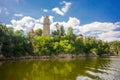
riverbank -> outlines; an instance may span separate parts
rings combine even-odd
[[[34,59],[42,59],[40,60],[49,59],[74,59],[74,58],[78,59],[82,57],[99,57],[98,55],[92,54],[87,55],[89,54],[85,55],[87,54],[80,54],[76,55],[72,54],[60,54],[58,55],[41,55],[33,56],[29,56],[15,57],[0,57],[0,61],[14,60],[21,60]],[[114,56],[118,56],[116,55],[103,55],[101,57],[105,57]]]

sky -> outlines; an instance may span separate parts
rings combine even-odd
[[[57,23],[64,26],[66,32],[68,27],[72,27],[75,34],[77,35],[82,34],[85,36],[94,36],[98,39],[100,39],[106,41],[111,41],[120,40],[120,1],[118,0],[0,0],[0,21],[1,23],[5,23],[7,26],[8,27],[13,27],[15,31],[16,30],[20,30],[21,29],[27,32],[32,28],[35,30],[39,28],[43,29],[43,20],[45,16],[49,16],[50,21],[51,23],[50,28],[51,32],[55,30],[56,29],[54,25]]]

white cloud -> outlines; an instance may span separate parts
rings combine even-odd
[[[8,9],[7,8],[3,8],[4,13],[7,15],[9,14]]]
[[[19,17],[23,17],[23,14],[16,14],[15,12],[14,16]]]
[[[63,25],[66,32],[68,27],[72,27],[75,34],[84,34],[86,36],[94,36],[98,38],[96,39],[100,39],[105,41],[109,41],[120,40],[120,22],[113,23],[107,22],[95,22],[88,24],[87,24],[80,26],[80,20],[74,17],[69,17],[68,21],[64,22],[66,21],[60,22],[55,22],[53,21],[54,17],[53,16],[49,16],[50,22],[51,20],[50,30],[52,31],[56,29],[55,24],[58,23],[60,24],[58,25]],[[25,31],[26,32],[28,32],[32,27],[34,30],[39,28],[43,29],[43,24],[44,16],[40,16],[42,17],[38,19],[33,18],[29,16],[27,16],[23,17],[23,18],[19,20],[14,20],[16,19],[11,20],[11,24],[6,25],[9,27],[9,26],[13,26],[15,30],[19,30],[21,29]]]
[[[55,24],[58,23],[60,24],[58,25],[63,25],[66,32],[68,27],[71,27],[75,30],[79,28],[77,28],[80,24],[80,20],[76,19],[78,18],[73,17],[69,17],[69,20],[66,22],[62,21],[64,22],[53,22],[51,25],[51,30],[55,30],[56,29]]]
[[[15,19],[11,20],[11,25],[7,25],[7,26],[11,26],[15,29],[13,30],[20,30],[21,29],[25,31],[26,32],[28,32],[32,27],[33,29],[36,24],[40,24],[38,21],[38,19],[35,19],[29,16],[26,16],[21,19],[19,20],[13,20]]]
[[[69,19],[67,23],[71,25],[72,26],[79,26],[80,24],[80,20],[76,19],[78,18],[73,17],[69,17]]]
[[[40,23],[43,24],[44,18],[46,17],[42,16],[40,19]]]
[[[116,26],[112,23],[102,22],[104,23],[100,22],[94,22],[89,24],[83,25],[84,26],[80,27],[80,31],[85,32],[83,33],[90,31],[97,31],[95,30],[100,31],[105,31],[112,30],[116,28]]]
[[[53,16],[49,16],[50,22],[53,23],[54,16],[53,18]]]
[[[48,12],[48,10],[46,9],[42,9],[43,12]]]
[[[55,12],[55,13],[63,16],[64,14],[60,9],[56,7],[57,8],[53,8],[52,11]]]
[[[14,29],[15,30],[21,30],[21,29],[25,31],[23,32],[28,32],[29,30],[33,28],[35,30],[39,28],[43,29],[43,21],[44,17],[42,16],[41,18],[37,19],[33,18],[29,16],[24,16],[22,19],[18,20],[13,19],[11,20],[11,24],[7,24],[7,27],[11,27],[11,25]],[[53,18],[55,18],[53,16],[49,16],[50,21],[53,22]]]
[[[59,24],[64,26],[65,32],[67,29],[67,28],[71,26],[72,27],[75,34],[77,35],[78,34],[82,34],[86,36],[94,36],[98,39],[104,40],[105,41],[109,41],[120,40],[120,22],[113,23],[107,22],[95,22],[88,24],[87,24],[80,26],[80,20],[76,19],[78,18],[73,17],[69,17],[69,20],[66,22],[62,21],[64,22],[53,22],[51,25],[51,30],[55,30],[56,27],[55,26],[56,23],[60,23]],[[117,31],[115,30],[119,29],[119,31]]]
[[[43,15],[40,19],[40,22],[42,25],[45,17]],[[53,18],[53,16],[49,16],[50,21],[52,24],[53,21],[54,16]]]
[[[116,29],[120,29],[120,23],[119,25],[120,22],[112,23],[108,22],[110,23],[106,22],[95,22],[81,26],[79,26],[79,31],[84,34],[88,36],[94,36],[98,38],[99,39],[103,39],[101,40],[107,41],[120,40],[120,31],[115,31]]]
[[[103,33],[99,35],[99,39],[106,41],[110,41],[119,40],[120,42],[120,31],[109,31],[104,33]]]
[[[5,8],[0,8],[0,14],[10,15],[9,14],[9,10],[8,9],[4,7]]]
[[[43,25],[38,23],[35,23],[34,30],[38,29],[40,29],[38,28],[43,29]]]
[[[57,14],[62,15],[60,16],[64,16],[65,13],[68,12],[69,7],[70,9],[71,3],[71,2],[62,1],[61,4],[65,4],[64,5],[61,9],[57,7],[56,7],[51,10]]]
[[[61,3],[66,5],[64,6],[63,6],[61,10],[65,13],[67,12],[71,5],[71,2],[62,1],[64,2]]]

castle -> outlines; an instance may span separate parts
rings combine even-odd
[[[44,19],[43,26],[43,31],[42,35],[45,36],[50,36],[50,21],[48,16],[47,15]],[[29,32],[31,37],[35,36],[34,35],[34,30],[32,28]]]
[[[47,15],[44,19],[43,28],[43,34],[41,35],[46,36],[50,36],[50,21]]]
[[[43,29],[42,36],[49,36],[50,38],[50,21],[48,16],[47,15],[44,19],[43,25]],[[83,38],[84,40],[88,38],[89,39],[95,39],[95,37],[89,37],[91,36],[88,37],[84,36],[81,34],[80,34],[76,37],[79,38]],[[32,29],[28,32],[30,32],[30,37],[32,38],[35,34],[33,33],[35,33],[33,29]],[[58,24],[59,23],[55,24],[58,25]]]

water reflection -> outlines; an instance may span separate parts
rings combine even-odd
[[[0,80],[84,80],[99,79],[99,80],[103,79],[108,79],[109,76],[113,75],[112,78],[110,76],[110,79],[112,79],[116,78],[113,76],[120,76],[120,68],[115,68],[117,67],[114,65],[118,64],[117,66],[119,66],[120,59],[119,57],[118,63],[110,58],[82,58],[80,59],[67,61],[53,60],[41,60],[23,61],[11,61],[5,62],[0,65]],[[106,77],[107,75],[107,78]]]
[[[78,80],[93,80],[91,78],[84,76],[79,76],[75,79]]]

